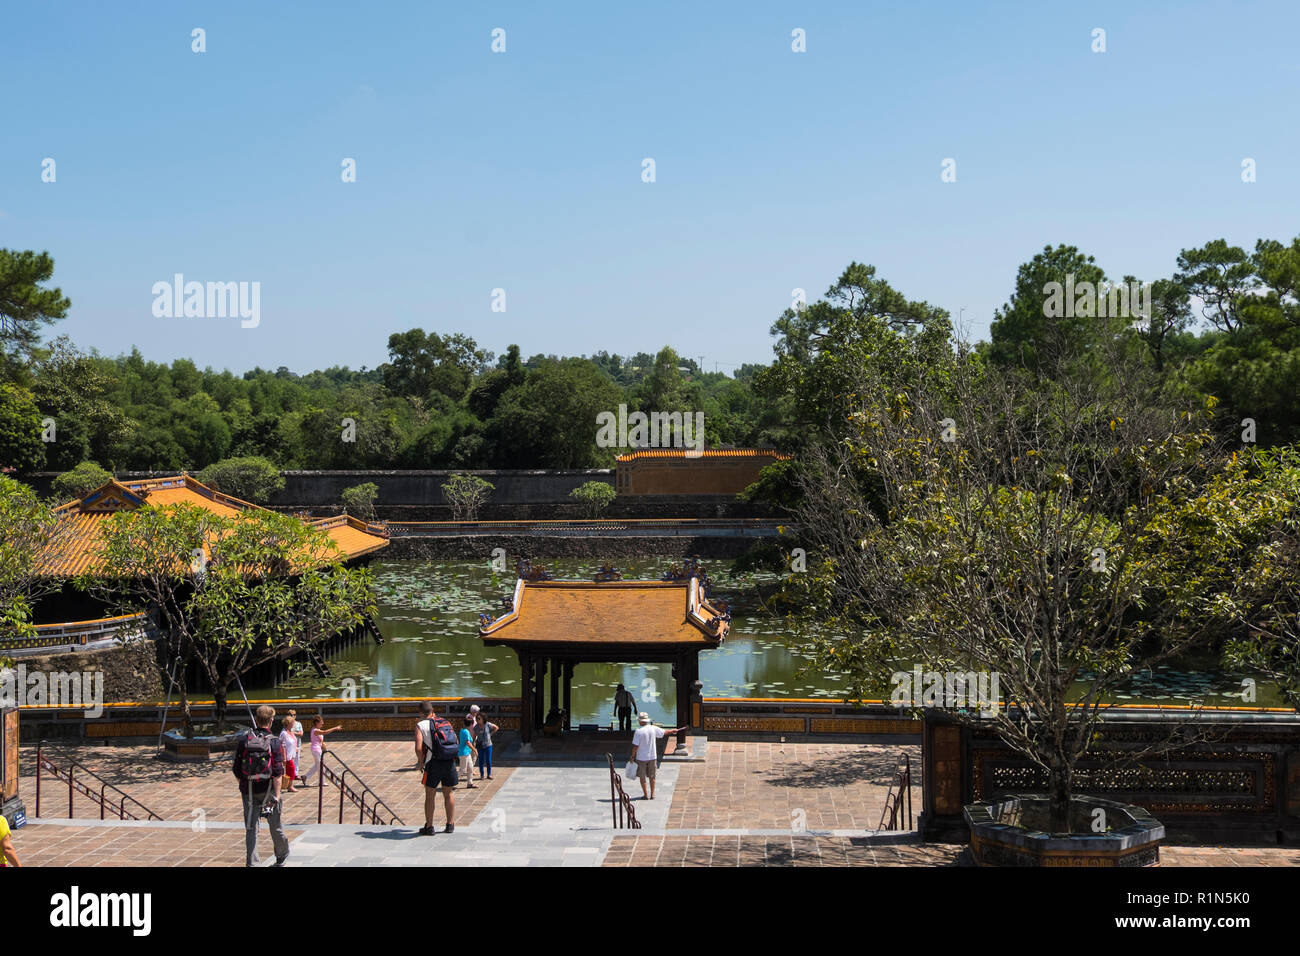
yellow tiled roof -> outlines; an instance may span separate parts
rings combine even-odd
[[[483,639],[510,645],[552,643],[584,645],[621,644],[717,647],[729,628],[722,620],[716,633],[707,629],[708,622],[722,617],[719,612],[702,599],[697,579],[666,581],[627,581],[605,582],[558,581],[517,581],[514,610],[480,630]]]
[[[96,569],[101,557],[102,522],[111,514],[146,504],[158,507],[189,504],[225,517],[232,517],[246,511],[267,509],[216,491],[188,475],[121,482],[114,481],[54,510],[64,523],[58,534],[56,552],[46,559],[44,572],[51,577],[70,577]],[[308,522],[327,532],[345,560],[373,552],[387,546],[388,540],[380,527],[363,523],[348,515]]]
[[[640,458],[664,457],[679,458],[726,458],[769,457],[779,460],[789,460],[794,456],[771,449],[740,448],[734,449],[706,449],[699,451],[683,448],[651,448],[632,451],[618,456],[616,460],[620,462],[629,461]]]

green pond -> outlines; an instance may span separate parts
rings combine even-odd
[[[513,591],[514,574],[494,574],[488,562],[403,560],[372,563],[384,645],[363,642],[341,650],[329,659],[332,677],[326,680],[304,672],[277,688],[250,688],[250,697],[322,698],[340,696],[353,680],[357,697],[518,697],[520,690],[518,659],[508,648],[483,646],[478,636],[478,615],[499,613],[502,598]],[[790,645],[784,623],[762,611],[757,585],[776,581],[774,574],[733,573],[730,561],[704,562],[715,583],[714,594],[729,600],[734,620],[723,646],[700,654],[700,674],[706,697],[842,698],[846,679],[831,670],[799,674],[808,657],[802,648]],[[657,722],[675,724],[675,686],[669,664],[581,664],[575,669],[572,691],[573,722],[609,725],[614,720],[613,697],[617,683],[623,683]],[[1241,676],[1223,673],[1212,656],[1177,667],[1165,666],[1135,676],[1119,703],[1241,705]],[[557,578],[591,580],[602,561],[582,559],[539,560]],[[626,579],[659,579],[672,560],[664,557],[627,559],[617,564]],[[1258,706],[1281,706],[1272,687],[1260,681]]]

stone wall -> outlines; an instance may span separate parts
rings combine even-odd
[[[126,644],[104,649],[25,656],[15,660],[15,671],[29,678],[38,673],[47,675],[62,673],[103,673],[103,698],[105,702],[150,702],[164,699],[167,690],[157,661],[157,644],[151,640],[133,640]]]
[[[378,485],[377,509],[379,518],[397,521],[437,521],[454,519],[449,505],[444,502],[441,487],[456,472],[443,470],[359,471],[285,471],[285,489],[266,504],[281,511],[307,511],[317,516],[339,513],[342,490],[368,481]],[[584,470],[505,470],[468,472],[494,484],[493,494],[478,516],[480,520],[534,520],[583,517],[580,507],[569,495],[572,490],[592,480],[614,485],[614,471],[606,469]],[[737,502],[732,494],[677,494],[639,496],[618,498],[604,514],[609,517],[640,518],[681,517],[763,517],[771,514],[771,508]],[[26,479],[41,495],[48,495],[56,472],[41,472]],[[162,477],[173,473],[151,472],[117,472],[116,477],[122,480]]]

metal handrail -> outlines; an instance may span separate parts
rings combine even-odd
[[[904,753],[896,768],[887,792],[878,830],[899,830],[899,813],[905,797],[907,830],[913,829],[910,758],[908,754]],[[898,790],[894,790],[897,783]],[[885,825],[888,817],[888,826]]]
[[[142,818],[125,809],[128,800],[146,814],[144,818],[162,821],[162,817],[116,786],[104,780],[87,767],[74,759],[69,758],[67,772],[68,794],[68,819],[75,819],[74,798],[76,791],[100,803],[100,820],[106,819],[106,813],[110,806],[107,801],[107,791],[111,790],[122,797],[115,808],[119,820],[138,820]],[[43,753],[43,741],[38,743],[36,793],[36,818],[41,817],[42,770],[47,771],[60,781],[64,779],[62,770]],[[75,778],[77,768],[101,784],[98,795],[90,787]]]
[[[365,824],[368,812],[371,824],[404,826],[403,822],[391,808],[339,757],[332,751],[324,749],[320,755],[318,789],[318,823],[323,823],[324,782],[327,778],[339,788],[339,815],[338,822],[342,825],[346,798],[359,808],[358,824]],[[342,767],[342,774],[337,773],[326,764],[330,757]],[[361,789],[359,793],[347,784],[346,778],[350,774]],[[385,821],[379,814],[380,807],[386,812],[389,819]],[[374,799],[367,809],[366,800],[367,793]]]
[[[642,825],[636,818],[632,802],[623,789],[618,775],[616,771],[612,754],[606,754],[611,776],[611,810],[614,829],[641,829]],[[628,823],[624,827],[624,814]]]

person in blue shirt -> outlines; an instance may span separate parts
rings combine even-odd
[[[473,715],[467,715],[464,721],[464,725],[459,732],[459,750],[460,772],[466,779],[468,788],[473,790],[477,786],[472,782],[474,762],[477,756],[477,751],[473,741],[473,732],[475,721]]]

